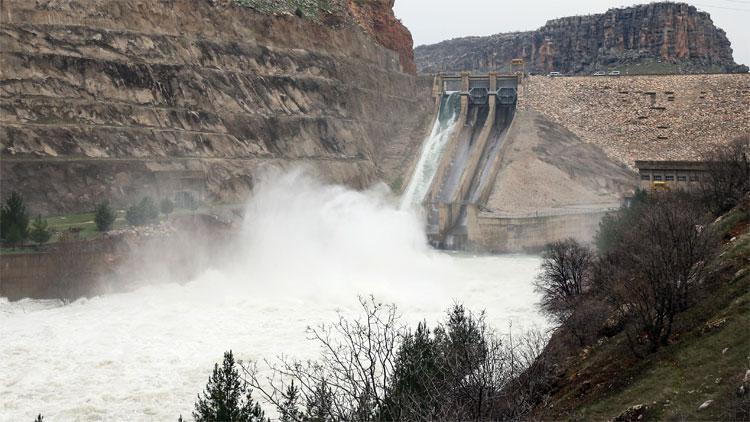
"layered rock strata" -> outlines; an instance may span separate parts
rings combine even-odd
[[[383,47],[359,24],[348,24],[345,16],[331,24],[292,15],[270,15],[226,1],[158,0],[27,1],[11,0],[2,2],[0,90],[0,176],[3,194],[17,189],[27,200],[32,210],[43,213],[86,210],[105,198],[122,207],[146,195],[158,198],[188,193],[205,202],[241,202],[251,190],[254,171],[267,162],[286,166],[305,162],[327,179],[360,188],[382,179],[392,181],[403,177],[411,157],[417,154],[421,137],[416,135],[429,123],[432,105],[428,80],[420,80],[406,72],[398,53]]]
[[[747,72],[748,68],[734,62],[730,43],[724,31],[714,25],[709,14],[684,3],[661,2],[624,8],[611,9],[602,14],[568,17],[549,21],[536,31],[498,34],[486,37],[466,37],[445,41],[437,44],[417,47],[415,51],[418,71],[425,73],[471,70],[480,71],[507,70],[513,59],[524,59],[526,72],[545,73],[553,71],[576,74],[585,74],[600,70],[617,70],[633,74],[670,73],[702,73]]]

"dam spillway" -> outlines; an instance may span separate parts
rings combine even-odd
[[[459,110],[452,114],[451,130],[442,132],[442,144],[437,154],[426,157],[425,153],[435,137],[435,128],[423,148],[419,162],[424,167],[427,160],[434,172],[428,181],[429,185],[421,196],[414,196],[407,187],[406,196],[412,200],[421,199],[427,215],[427,234],[433,246],[448,249],[463,249],[468,239],[467,215],[471,207],[478,207],[486,203],[499,167],[503,141],[514,116],[517,99],[518,80],[516,76],[501,76],[495,73],[484,75],[472,75],[464,73],[458,76],[436,75],[433,92],[439,105],[435,126],[446,112],[445,107],[454,107],[457,102]],[[420,173],[419,163],[408,186],[420,182],[424,187],[426,180]]]

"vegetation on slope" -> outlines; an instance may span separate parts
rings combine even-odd
[[[637,197],[634,205],[603,221],[598,238],[598,257],[592,261],[589,251],[572,241],[551,246],[544,257],[548,269],[540,275],[539,285],[544,297],[543,310],[558,320],[560,325],[540,360],[551,360],[557,369],[548,374],[551,389],[537,398],[536,416],[543,418],[582,420],[749,420],[750,414],[750,274],[750,144],[747,138],[742,138],[708,156],[710,174],[699,192],[661,192]],[[707,224],[702,216],[721,215]],[[559,286],[580,286],[576,289],[554,289]]]
[[[674,333],[667,345],[642,359],[633,354],[625,332],[621,332],[611,337],[603,336],[591,345],[573,349],[573,353],[563,363],[564,369],[559,388],[551,393],[548,402],[536,410],[542,416],[578,420],[594,420],[611,419],[640,405],[640,410],[630,412],[636,416],[641,412],[650,419],[669,420],[748,420],[750,410],[746,384],[742,395],[738,390],[743,384],[750,363],[748,359],[750,315],[750,232],[747,225],[750,220],[750,202],[736,208],[715,224],[721,233],[733,240],[726,243],[711,265],[711,273],[707,287],[695,305],[676,317]],[[698,408],[710,400],[710,404],[702,410]],[[555,341],[562,342],[561,335]]]

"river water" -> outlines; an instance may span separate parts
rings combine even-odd
[[[349,314],[357,313],[357,295],[373,294],[378,300],[395,303],[408,323],[425,320],[434,325],[452,304],[460,301],[473,310],[486,309],[489,322],[501,333],[512,323],[514,331],[545,324],[535,308],[536,296],[531,285],[539,264],[538,256],[478,256],[447,254],[428,248],[423,232],[424,223],[416,213],[402,207],[383,185],[363,193],[319,183],[306,172],[298,170],[285,173],[271,171],[261,180],[248,206],[244,226],[238,235],[239,241],[227,249],[227,262],[208,269],[194,280],[140,280],[148,284],[136,291],[84,299],[65,305],[55,301],[0,301],[0,420],[17,421],[31,420],[40,412],[49,420],[175,420],[180,413],[189,416],[197,393],[202,391],[214,363],[221,360],[223,351],[233,349],[238,358],[260,360],[281,354],[302,358],[314,357],[318,347],[305,339],[306,326],[333,321],[337,311]]]

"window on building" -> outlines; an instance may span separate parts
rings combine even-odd
[[[665,181],[674,181],[674,176],[672,175],[666,175],[665,177]]]
[[[652,180],[651,179],[650,175],[648,174],[642,174],[641,176],[641,180],[648,181]]]
[[[662,176],[660,175],[654,175],[653,178],[654,181],[662,181]]]
[[[692,182],[696,182],[700,180],[699,179],[698,175],[691,175],[690,177],[690,181]]]
[[[686,182],[687,180],[687,176],[683,175],[678,175],[677,177],[677,181],[680,182]]]

